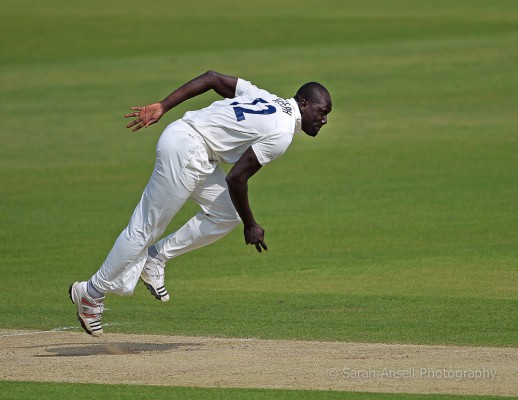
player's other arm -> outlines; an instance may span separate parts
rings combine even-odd
[[[181,103],[189,99],[211,90],[211,89],[223,97],[230,98],[234,97],[238,78],[226,75],[213,71],[208,71],[186,83],[174,91],[159,103],[154,103],[144,107],[130,107],[134,112],[125,115],[126,118],[137,118],[126,126],[129,128],[134,127],[131,131],[136,131],[142,128],[158,122],[163,115],[171,109]]]
[[[245,244],[254,244],[259,253],[262,249],[267,250],[267,247],[264,241],[264,230],[255,220],[248,201],[248,179],[255,174],[261,167],[257,157],[250,146],[235,164],[228,174],[226,180],[229,190],[230,196],[235,208],[242,220],[244,225],[244,230]]]

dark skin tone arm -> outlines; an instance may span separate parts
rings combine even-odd
[[[255,245],[258,252],[262,252],[262,249],[267,250],[267,246],[264,241],[264,230],[255,220],[250,207],[248,199],[248,187],[247,183],[249,178],[255,174],[261,167],[261,165],[251,147],[250,146],[241,157],[234,165],[227,176],[226,181],[228,186],[231,199],[244,224],[244,235],[246,244]]]
[[[131,107],[132,112],[125,115],[125,118],[136,118],[128,124],[126,128],[132,128],[133,132],[158,122],[165,113],[182,102],[206,92],[212,89],[224,98],[234,98],[238,78],[211,71],[207,72],[181,86],[159,103],[153,103],[144,107]],[[262,167],[253,151],[250,147],[235,164],[226,178],[231,199],[244,225],[245,243],[255,245],[258,252],[267,249],[264,239],[264,230],[254,219],[248,200],[248,179]]]
[[[159,103],[154,103],[144,107],[130,107],[134,112],[125,115],[125,118],[137,118],[128,124],[127,128],[133,128],[132,131],[134,132],[144,127],[147,127],[159,121],[162,116],[172,108],[185,101],[208,91],[212,89],[221,96],[227,98],[231,98],[235,96],[235,91],[237,83],[237,78],[219,73],[214,71],[207,71],[207,72],[181,86]]]

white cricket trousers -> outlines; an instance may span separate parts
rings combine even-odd
[[[240,219],[231,201],[225,179],[225,174],[216,161],[209,160],[206,144],[198,133],[185,122],[178,120],[167,127],[159,139],[156,150],[156,162],[152,175],[132,216],[127,227],[122,231],[102,266],[92,278],[93,285],[101,292],[128,295],[132,294],[146,262],[148,247],[154,244],[158,252],[166,261],[184,253],[212,243],[228,233],[239,224]],[[197,202],[202,210],[174,233],[155,243],[164,232],[171,220],[189,198]]]

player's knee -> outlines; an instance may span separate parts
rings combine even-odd
[[[237,213],[233,210],[226,213],[222,219],[224,222],[229,224],[230,225],[237,226],[241,221],[241,219]]]
[[[238,216],[226,222],[229,224],[230,229],[233,229],[240,224],[241,220],[239,216]]]
[[[232,229],[239,224],[241,220],[238,214],[234,211],[231,211],[223,213],[212,213],[206,214],[206,217],[216,224],[221,225],[225,225]]]
[[[153,229],[149,226],[147,226],[140,228],[132,227],[128,226],[124,231],[127,242],[128,240],[132,245],[140,247],[146,247],[151,241],[153,236],[152,233]]]

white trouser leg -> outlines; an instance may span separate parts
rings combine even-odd
[[[147,247],[160,237],[173,217],[180,209],[198,185],[211,175],[218,163],[209,160],[205,146],[199,137],[192,133],[192,128],[180,121],[176,121],[165,129],[157,144],[156,163],[151,178],[142,195],[141,199],[134,212],[128,225],[119,236],[105,261],[99,270],[92,278],[92,282],[96,288],[102,292],[109,292],[121,295],[128,295],[132,294],[144,266],[147,254]]]
[[[191,196],[201,207],[202,211],[192,218],[177,231],[156,243],[155,247],[158,252],[165,260],[169,260],[184,253],[204,246],[210,244],[226,235],[239,224],[240,219],[231,201],[223,170],[218,166],[210,176],[194,190]]]

